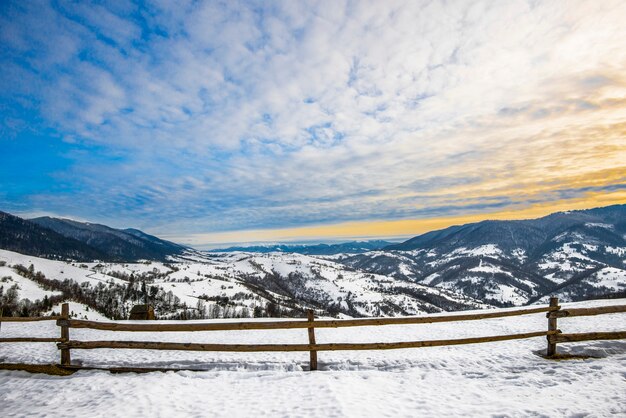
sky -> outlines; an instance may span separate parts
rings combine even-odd
[[[0,12],[0,210],[26,217],[50,215],[140,229],[180,243],[206,248],[224,243],[314,241],[408,237],[425,231],[483,219],[518,219],[544,215],[558,210],[581,209],[626,202],[626,1],[599,1],[267,1],[87,2],[2,0]]]

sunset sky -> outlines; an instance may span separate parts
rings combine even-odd
[[[540,216],[558,210],[580,209],[626,202],[626,1],[399,1],[137,2],[112,1],[109,5],[55,1],[1,1],[0,5],[0,210],[23,216],[53,215],[123,227],[134,227],[167,239],[204,248],[230,243],[400,238],[451,225],[485,219],[515,219]]]

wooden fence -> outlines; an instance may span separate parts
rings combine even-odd
[[[541,337],[547,337],[546,357],[554,357],[557,353],[556,348],[558,343],[564,343],[593,340],[626,339],[626,331],[566,334],[557,328],[557,319],[562,318],[626,312],[626,305],[622,305],[591,308],[561,309],[556,298],[551,298],[549,306],[506,311],[438,316],[351,319],[345,320],[315,320],[313,312],[309,310],[307,320],[242,322],[180,323],[167,324],[104,322],[70,319],[68,304],[63,304],[61,316],[28,318],[0,317],[0,322],[20,322],[50,320],[56,320],[60,330],[60,338],[0,338],[0,343],[21,342],[56,342],[61,354],[60,366],[65,367],[72,367],[70,350],[99,348],[231,352],[293,352],[308,351],[310,355],[310,370],[317,370],[317,352],[322,351],[355,350],[380,350],[459,345]],[[533,314],[546,313],[548,320],[548,330],[513,334],[455,339],[377,343],[315,343],[315,328],[333,328],[367,326],[400,325],[480,320]],[[79,341],[70,339],[70,328],[78,328],[122,332],[179,332],[245,330],[265,330],[306,328],[308,332],[308,344],[218,344],[136,341]]]

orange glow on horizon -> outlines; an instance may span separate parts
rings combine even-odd
[[[538,218],[558,211],[590,209],[596,207],[607,206],[617,204],[626,204],[626,191],[617,191],[610,193],[591,193],[582,198],[537,204],[522,208],[486,213],[480,213],[462,216],[454,216],[418,219],[413,219],[382,221],[365,221],[282,229],[248,230],[174,236],[163,236],[168,239],[185,244],[199,247],[233,243],[275,242],[369,239],[379,239],[399,237],[409,237],[455,225],[459,225],[487,220],[514,220]]]

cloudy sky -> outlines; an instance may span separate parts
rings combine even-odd
[[[137,227],[160,236],[201,247],[227,242],[322,240],[405,236],[448,225],[481,219],[533,217],[557,210],[584,208],[626,202],[626,1],[324,1],[128,2],[4,1],[0,2],[0,209],[24,216],[47,214],[105,223],[117,227]]]

